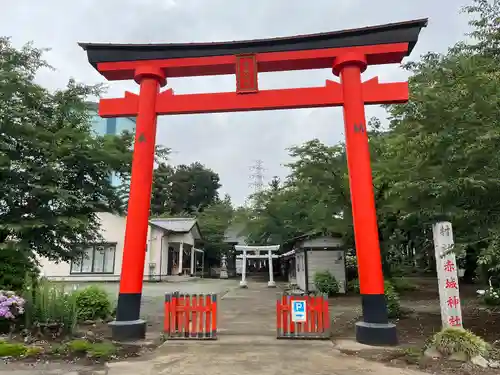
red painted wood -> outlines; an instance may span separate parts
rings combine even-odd
[[[192,338],[205,337],[205,334],[212,334],[216,333],[217,327],[217,303],[212,301],[212,296],[184,295],[177,296],[174,294],[169,302],[165,302],[164,332],[169,336],[174,337]]]
[[[330,69],[333,65],[335,58],[348,52],[359,52],[365,54],[370,65],[400,63],[406,55],[409,48],[408,43],[396,43],[379,45],[339,48],[283,52],[256,53],[258,72],[288,71],[295,70],[322,69]],[[221,56],[157,60],[152,60],[97,63],[97,69],[107,80],[123,80],[134,79],[136,68],[145,65],[162,69],[165,71],[167,77],[183,77],[236,74],[236,55]]]
[[[137,111],[136,130],[131,174],[130,193],[128,203],[128,214],[126,224],[120,283],[119,289],[120,293],[142,293],[144,273],[145,255],[144,247],[147,241],[147,235],[149,223],[150,201],[153,173],[157,117],[155,110],[155,101],[158,96],[161,81],[165,77],[154,76],[157,72],[153,69],[150,75],[143,78],[140,84],[140,96],[136,105]]]
[[[360,288],[361,294],[384,294],[384,279],[382,266],[372,176],[370,161],[370,151],[366,126],[364,93],[366,85],[361,82],[361,74],[367,67],[366,55],[358,54],[345,55],[332,70],[341,76],[343,95],[343,107],[346,143],[346,150],[349,175],[349,183],[352,207],[353,221]]]
[[[327,298],[320,296],[282,296],[277,302],[276,308],[277,314],[277,331],[278,337],[312,337],[311,336],[323,337],[328,334],[330,327],[330,318]],[[292,301],[302,300],[306,302],[306,322],[302,323],[294,323],[291,318],[292,306]]]
[[[324,87],[266,90],[262,90],[257,93],[245,95],[239,95],[234,92],[221,93],[191,94],[175,95],[172,90],[167,90],[161,93],[157,99],[156,110],[158,115],[168,115],[202,113],[253,111],[275,109],[286,109],[342,106],[343,102],[342,85],[334,81],[327,80]],[[403,103],[408,100],[408,82],[386,83],[379,83],[377,76],[363,83],[363,95],[365,104],[380,104]],[[108,99],[101,99],[98,114],[102,117],[131,117],[137,114],[139,96],[126,91],[124,98]]]
[[[257,59],[255,53],[250,55],[242,55],[236,56],[236,93],[239,94],[250,93],[254,93],[258,91],[258,74]]]

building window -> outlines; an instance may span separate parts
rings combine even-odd
[[[81,255],[72,260],[70,274],[114,274],[114,268],[116,248],[116,244],[96,244],[86,246]]]

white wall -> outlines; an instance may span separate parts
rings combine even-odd
[[[167,271],[168,259],[168,238],[162,229],[154,226],[150,226],[149,231],[148,256],[146,257],[147,261],[147,265],[145,266],[145,270],[148,277],[152,276],[154,278],[158,275],[166,275]],[[149,266],[150,263],[155,265],[154,273],[151,276]]]
[[[343,246],[343,242],[341,238],[337,238],[325,236],[323,237],[319,237],[306,240],[302,242],[301,247],[304,248],[315,248],[315,249],[335,247],[339,247]]]
[[[169,237],[169,242],[178,243],[182,243],[180,242],[194,246],[194,238],[192,234],[190,233],[178,233],[176,234],[170,234]]]
[[[346,283],[345,260],[345,253],[341,250],[307,250],[308,272],[308,281],[309,291],[315,291],[314,277],[317,272],[328,271],[334,276],[339,285],[339,293],[346,294]]]
[[[71,266],[69,262],[61,262],[57,263],[44,258],[38,258],[41,266],[41,271],[43,275],[52,280],[75,280],[86,281],[119,280],[121,271],[125,231],[126,217],[124,217],[108,213],[97,213],[101,223],[101,232],[104,242],[109,242],[116,243],[116,247],[114,267],[114,274],[101,274],[86,275],[70,274],[70,268]],[[148,268],[146,263],[145,268]]]

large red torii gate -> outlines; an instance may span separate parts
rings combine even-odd
[[[124,117],[137,116],[137,120],[122,268],[116,319],[111,325],[115,339],[144,338],[147,323],[139,318],[142,289],[153,171],[157,115],[164,115],[343,106],[348,164],[360,288],[362,297],[363,321],[356,323],[356,337],[359,342],[374,345],[389,345],[397,343],[396,327],[388,321],[381,261],[364,106],[368,104],[404,103],[409,99],[407,82],[381,83],[375,78],[363,83],[360,75],[370,65],[400,63],[404,57],[410,54],[417,41],[421,29],[427,25],[426,18],[411,21],[364,28],[283,38],[229,42],[173,44],[79,44],[87,53],[89,61],[107,80],[134,80],[141,86],[139,95],[126,92],[124,98],[100,100],[99,113],[101,117]],[[340,83],[328,80],[323,87],[264,90],[258,89],[258,73],[329,68],[340,78]],[[175,95],[170,88],[160,93],[160,87],[166,85],[167,78],[215,75],[234,74],[236,78],[236,92]]]

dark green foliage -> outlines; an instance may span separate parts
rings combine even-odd
[[[407,278],[403,277],[398,277],[400,278],[392,278],[390,281],[394,288],[397,293],[411,292],[414,291],[418,290],[418,286],[411,280]]]
[[[74,333],[77,322],[77,308],[75,294],[62,283],[53,283],[43,278],[35,284],[27,277],[26,286],[23,295],[26,301],[26,307],[24,315],[24,326],[36,335],[41,335],[47,337]]]
[[[457,353],[462,353],[467,355],[468,359],[481,355],[482,356],[486,356],[489,350],[489,345],[481,338],[477,336],[470,331],[459,328],[446,328],[434,335],[430,341],[429,346],[433,347],[443,355],[449,355]]]
[[[101,319],[107,319],[111,313],[111,305],[109,296],[105,290],[97,286],[91,286],[84,289],[76,291],[76,303],[78,316],[78,320],[81,321]]]
[[[372,119],[368,125],[375,197],[384,274],[389,277],[412,273],[435,273],[435,265],[431,226],[437,221],[446,220],[453,224],[457,254],[467,253],[464,266],[468,271],[469,279],[474,277],[474,269],[488,277],[500,274],[500,178],[500,154],[493,151],[500,149],[500,68],[500,1],[474,0],[464,9],[471,16],[472,38],[456,44],[445,53],[428,53],[403,66],[410,73],[409,84],[411,96],[408,104],[387,106],[390,126],[383,126],[380,120]],[[350,197],[345,145],[341,143],[333,146],[324,144],[316,139],[290,149],[291,162],[287,179],[254,196],[247,227],[250,243],[287,243],[298,236],[311,233],[331,234],[341,233],[347,250],[354,247]],[[348,281],[355,277],[355,269],[348,264]]]
[[[339,292],[339,286],[337,281],[333,275],[328,271],[322,271],[320,272],[316,272],[314,276],[314,282],[317,292],[321,294],[325,294],[329,296],[333,296]]]
[[[385,281],[384,286],[387,305],[388,313],[389,318],[399,318],[401,314],[401,308],[399,295],[392,284],[388,281]]]
[[[32,278],[36,278],[39,272],[32,254],[25,250],[17,247],[12,243],[0,250],[0,290],[11,290],[16,292],[20,292],[23,290],[25,279],[27,275]]]
[[[347,291],[350,293],[358,294],[360,293],[360,289],[359,280],[357,279],[353,279],[347,283]]]
[[[130,170],[131,153],[129,149],[131,137],[95,137],[91,131],[90,114],[86,100],[88,96],[100,94],[100,88],[96,86],[86,86],[70,81],[65,89],[51,92],[34,82],[39,69],[47,66],[42,57],[43,51],[28,45],[19,51],[12,47],[8,39],[0,38],[0,127],[2,135],[0,139],[0,202],[3,208],[0,214],[0,252],[8,245],[8,241],[14,241],[18,249],[35,253],[56,260],[68,260],[76,254],[75,244],[94,242],[99,239],[98,231],[99,223],[95,212],[119,210],[121,205],[117,191],[111,184],[109,176],[112,171],[120,174]]]

